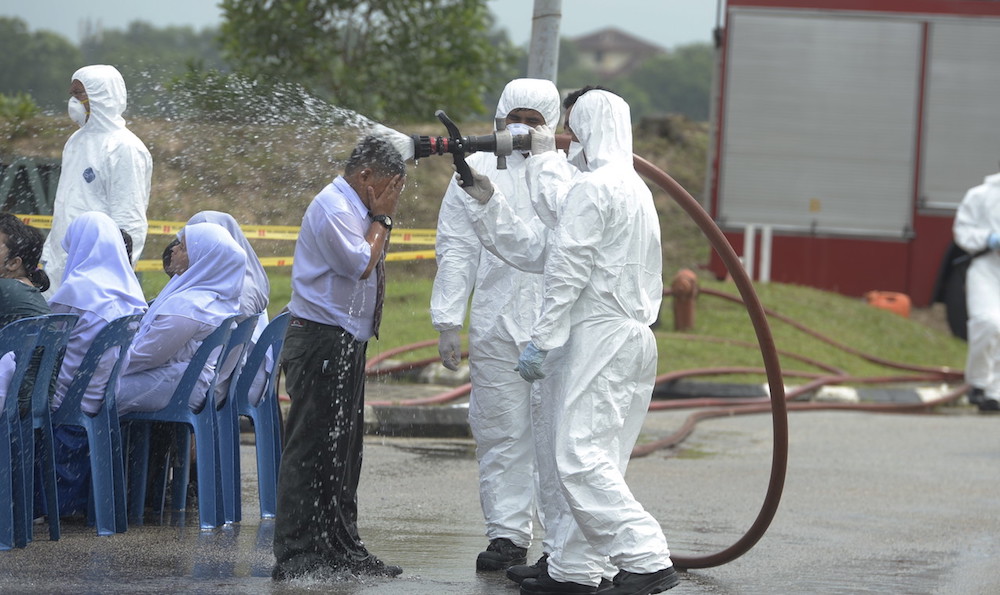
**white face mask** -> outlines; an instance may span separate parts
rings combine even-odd
[[[526,135],[530,134],[530,128],[528,125],[521,123],[511,123],[506,126],[506,128],[510,133],[512,135]]]
[[[86,106],[75,97],[71,97],[68,102],[68,114],[71,119],[81,127],[85,124],[88,118]]]

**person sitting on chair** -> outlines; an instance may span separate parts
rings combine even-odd
[[[203,340],[225,320],[239,313],[239,300],[243,287],[246,254],[226,230],[212,222],[185,226],[179,235],[180,242],[173,255],[173,263],[187,262],[185,271],[171,278],[145,314],[128,353],[128,360],[120,381],[118,393],[118,406],[120,415],[135,411],[158,411],[167,405],[189,362]],[[207,365],[201,374],[198,386],[192,394],[191,407],[196,410],[202,406],[209,382],[215,371],[213,365]]]
[[[142,313],[147,309],[144,296],[127,254],[126,246],[116,224],[107,214],[96,212],[86,212],[70,223],[62,242],[67,258],[62,283],[49,300],[52,312],[76,314],[79,318],[71,333],[51,403],[52,411],[58,410],[86,354],[97,335],[110,322],[118,318]],[[89,490],[90,470],[87,434],[82,427],[61,425],[53,427],[57,481],[61,516],[85,514]],[[92,415],[101,409],[106,382],[119,355],[115,350],[109,350],[100,361],[81,402],[81,410]]]

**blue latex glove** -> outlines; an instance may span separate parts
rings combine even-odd
[[[518,365],[515,369],[525,381],[531,382],[545,377],[541,370],[542,364],[548,352],[540,350],[530,341],[520,355]]]
[[[995,232],[991,232],[987,239],[988,248],[992,250],[996,250],[1000,249],[1000,233]]]

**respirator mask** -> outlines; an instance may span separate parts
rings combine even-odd
[[[78,124],[81,128],[86,122],[88,117],[87,108],[84,104],[75,97],[71,97],[68,102],[68,114],[71,120]]]

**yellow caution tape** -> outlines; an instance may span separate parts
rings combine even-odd
[[[431,259],[435,259],[435,250],[416,251],[389,252],[386,256],[386,261],[392,262]],[[265,268],[278,267],[285,267],[293,265],[293,257],[289,256],[283,257],[270,257],[260,258],[260,262]],[[139,272],[145,272],[162,271],[162,261],[156,260],[141,260],[135,265],[135,270]]]
[[[262,225],[242,225],[241,229],[248,239],[287,240],[296,241],[301,227],[295,226]],[[434,245],[436,238],[436,230],[428,229],[414,229],[398,228],[393,231],[391,242],[395,245]],[[148,235],[166,235],[173,236],[186,225],[186,222],[151,220],[148,223]],[[16,215],[25,223],[41,229],[51,229],[52,216],[40,215]]]
[[[21,219],[26,224],[41,229],[51,229],[52,216],[40,215],[28,215],[16,214],[15,216]]]

